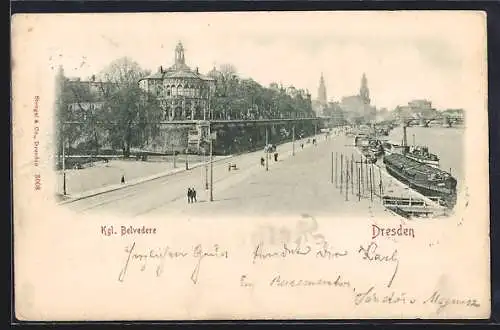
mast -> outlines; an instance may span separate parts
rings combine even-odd
[[[407,127],[404,123],[403,125],[403,153],[405,154],[407,151],[407,134],[406,129]]]
[[[403,146],[406,147],[407,145],[407,136],[406,127],[407,129],[406,125],[403,125]]]

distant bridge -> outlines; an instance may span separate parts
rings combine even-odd
[[[462,124],[464,123],[464,116],[460,115],[448,115],[442,114],[444,115],[440,115],[433,117],[428,117],[406,118],[402,118],[401,121],[407,126],[418,125],[424,127],[428,127],[431,122],[439,123],[446,127],[451,127],[455,125]]]
[[[436,116],[430,117],[410,117],[412,118],[402,117],[383,121],[376,124],[377,125],[389,125],[393,124],[398,125],[413,126],[418,125],[422,127],[428,127],[432,123],[436,123],[440,124],[445,127],[452,127],[456,125],[460,125],[464,124],[465,120],[463,115],[453,115],[441,114]]]

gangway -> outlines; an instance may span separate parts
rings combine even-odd
[[[446,214],[446,208],[442,206],[438,197],[429,198],[437,204],[428,204],[425,200],[417,198],[400,197],[388,196],[383,196],[382,201],[384,207],[406,218],[415,217],[424,217],[444,215]]]

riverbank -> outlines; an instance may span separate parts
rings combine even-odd
[[[186,165],[185,158],[177,157],[174,167],[173,159],[159,159],[148,161],[136,161],[135,159],[123,160],[110,160],[107,162],[95,162],[94,166],[81,169],[70,169],[65,171],[66,175],[66,198],[62,197],[59,199],[63,200],[108,187],[125,184],[157,175],[174,173],[186,169]],[[57,193],[63,196],[64,186],[64,180],[62,171],[57,171]],[[188,168],[199,166],[202,162],[201,156],[194,159],[188,158]],[[216,156],[214,160],[228,158],[223,156]],[[125,182],[122,184],[122,175]]]
[[[64,195],[64,179],[62,171],[57,171],[56,201],[63,202],[88,197],[123,188],[165,176],[171,175],[201,166],[209,162],[209,156],[195,155],[181,155],[173,156],[151,155],[145,161],[134,158],[109,160],[93,162],[92,166],[79,169],[66,169],[65,187],[66,193]],[[291,149],[292,142],[285,142],[279,145],[280,159],[293,154],[291,150],[285,154],[281,151]],[[300,148],[300,145],[310,146],[314,138],[319,139],[320,136],[295,141],[296,149]],[[214,163],[232,158],[238,155],[229,155],[227,156],[213,156]],[[252,154],[263,152],[260,150],[256,150],[237,154],[240,155]],[[122,183],[122,176],[124,180]]]

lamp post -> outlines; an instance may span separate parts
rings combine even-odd
[[[173,164],[173,168],[176,168],[176,156],[174,148],[174,144],[172,144],[172,150]]]
[[[209,189],[208,176],[208,164],[206,154],[206,150],[205,147],[203,151],[204,155],[205,171],[205,189],[207,190]]]
[[[266,126],[266,137],[265,135],[266,141],[265,151],[266,155],[265,162],[266,167],[266,171],[268,171],[268,157],[269,153],[268,146],[268,130]]]
[[[62,163],[63,181],[63,195],[66,196],[66,180],[65,163],[65,143],[64,136],[63,134],[62,143]]]
[[[208,106],[209,108],[209,117],[210,115],[210,89],[208,92],[208,97],[207,95],[208,100],[207,101],[207,105],[203,107],[203,119],[205,122],[206,118],[206,111]]]
[[[214,201],[213,200],[213,139],[211,134],[211,130],[210,121],[209,124],[208,129],[210,141],[210,202]]]
[[[295,126],[292,126],[292,154],[294,157],[295,153]]]

